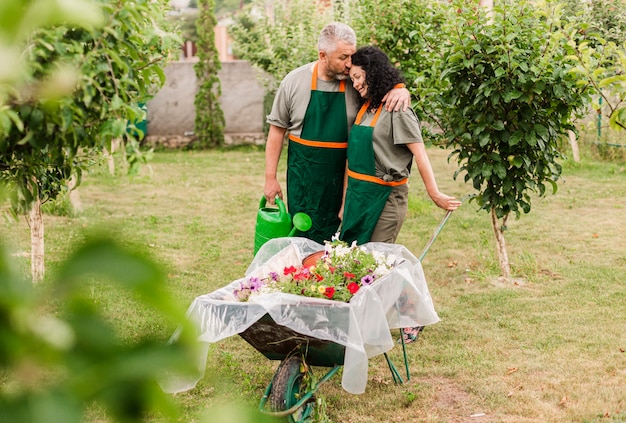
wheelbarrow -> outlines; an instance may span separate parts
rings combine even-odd
[[[286,418],[289,423],[304,423],[312,421],[316,403],[316,394],[321,385],[333,377],[345,363],[346,347],[338,343],[302,333],[277,323],[269,314],[265,314],[239,335],[268,359],[281,361],[259,404],[259,411],[264,414]],[[302,319],[314,319],[316,309],[325,305],[318,303],[308,305],[299,305],[298,311]],[[452,213],[448,211],[417,260],[421,263],[430,247]],[[387,354],[383,352],[395,384],[403,384],[405,380]],[[411,380],[404,337],[400,335],[406,376],[406,381]],[[312,372],[311,366],[330,368],[320,379],[315,378]],[[334,320],[348,324],[349,319],[347,315]],[[336,310],[340,313],[349,313],[349,308]],[[341,329],[347,333],[348,327]]]
[[[344,364],[345,346],[334,342],[299,333],[287,327],[278,324],[267,314],[239,335],[268,359],[281,361],[259,404],[259,409],[261,413],[277,417],[285,417],[289,423],[303,423],[312,421],[316,403],[316,394],[321,385],[333,377]],[[386,353],[384,353],[395,383],[400,384],[404,382],[398,371]],[[318,381],[312,372],[311,366],[330,368]],[[315,314],[315,308],[321,304],[311,304],[311,312]],[[348,322],[347,316],[343,321]]]

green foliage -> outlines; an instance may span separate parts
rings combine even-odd
[[[233,39],[233,49],[236,56],[249,61],[256,67],[266,72],[271,78],[265,80],[269,92],[273,93],[277,86],[287,73],[296,68],[317,59],[317,42],[320,32],[324,25],[332,21],[332,9],[328,8],[319,10],[315,2],[304,0],[298,0],[275,3],[272,16],[268,17],[265,13],[265,2],[256,0],[245,8],[244,12],[237,15],[235,24],[229,28],[229,32]]]
[[[72,174],[76,174],[80,181],[81,172],[103,148],[109,149],[113,138],[124,139],[133,156],[128,162],[137,163],[142,159],[136,135],[143,136],[131,122],[142,121],[145,115],[139,104],[146,101],[164,82],[165,77],[162,69],[171,50],[179,45],[177,38],[166,32],[162,26],[166,2],[127,2],[119,3],[101,2],[100,7],[105,20],[100,28],[81,28],[65,26],[50,27],[36,31],[23,46],[26,59],[24,80],[29,84],[21,90],[11,92],[4,107],[0,112],[0,179],[13,189],[12,206],[17,213],[25,213],[35,198],[44,200],[56,197]]]
[[[481,193],[475,198],[482,209],[495,211],[499,219],[513,212],[519,217],[520,211],[528,213],[531,207],[530,191],[544,196],[548,185],[554,191],[562,169],[558,161],[562,157],[557,148],[559,136],[574,128],[571,122],[574,112],[585,103],[584,88],[577,87],[575,78],[569,73],[572,63],[567,60],[563,34],[560,30],[558,9],[547,5],[543,9],[535,4],[516,2],[515,6],[500,2],[489,19],[483,9],[459,8],[458,15],[449,31],[449,42],[443,47],[445,68],[441,76],[451,84],[441,95],[442,120],[448,147],[452,149],[461,167],[456,174],[465,172],[464,180]]]
[[[569,38],[570,58],[575,61],[577,65],[574,71],[580,85],[588,87],[594,95],[593,109],[604,112],[612,129],[626,129],[626,109],[623,104],[626,99],[626,50],[623,45],[626,38],[626,4],[622,1],[601,0],[593,3],[578,13],[571,12],[568,16],[572,23],[572,29],[568,31]]]
[[[245,4],[249,4],[251,0],[215,0],[215,13],[218,19],[223,16],[231,15],[236,11],[240,9]],[[190,3],[190,7],[194,7],[191,5],[197,1],[193,0]]]
[[[55,198],[48,201],[41,206],[42,213],[56,216],[77,217],[77,212],[71,202],[70,198],[70,194],[66,188]]]
[[[198,39],[197,27],[198,11],[194,9],[182,12],[179,14],[171,14],[168,18],[176,28],[180,30],[183,41],[190,41],[196,43]]]
[[[55,421],[68,423],[84,421],[85,408],[95,403],[105,408],[113,421],[126,422],[142,421],[148,415],[158,412],[173,420],[179,414],[171,399],[160,390],[155,381],[170,371],[191,372],[194,350],[191,338],[183,337],[178,343],[168,344],[156,339],[145,339],[132,343],[124,342],[117,336],[116,331],[94,304],[86,287],[85,280],[94,276],[106,278],[124,287],[144,304],[150,306],[174,325],[185,323],[183,310],[177,308],[165,290],[165,277],[154,262],[107,239],[94,239],[79,248],[63,263],[48,292],[35,291],[12,266],[13,261],[0,245],[0,314],[0,374],[6,382],[0,392],[0,414],[4,421],[41,423]],[[43,305],[52,301],[59,306],[53,313],[42,313]]]
[[[582,16],[583,22],[588,22],[590,29],[598,32],[602,38],[608,42],[612,42],[618,45],[622,45],[626,40],[626,3],[622,0],[595,0],[589,3],[579,3],[579,7],[583,6],[586,13]]]
[[[7,111],[3,107],[9,93],[19,91],[23,83],[27,80],[27,76],[24,72],[26,56],[22,54],[22,45],[32,34],[37,29],[63,23],[88,28],[102,24],[102,17],[98,6],[92,0],[77,0],[70,3],[62,0],[51,0],[36,2],[25,0],[3,0],[0,4],[0,63],[4,64],[0,68],[0,114]]]
[[[195,116],[195,133],[198,139],[191,144],[191,148],[210,148],[219,147],[224,144],[224,131],[225,121],[223,112],[219,103],[219,98],[221,94],[221,88],[218,73],[221,67],[215,43],[214,29],[216,24],[216,19],[214,13],[215,0],[200,0],[199,4],[200,12],[196,23],[198,36],[197,53],[199,60],[194,67],[198,81],[199,87],[194,103],[196,112]]]

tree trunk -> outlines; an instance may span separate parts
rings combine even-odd
[[[509,281],[511,276],[510,267],[510,263],[509,263],[504,234],[504,229],[506,226],[506,222],[508,218],[508,214],[503,217],[501,226],[496,215],[495,209],[491,209],[492,226],[496,239],[497,249],[500,265],[501,272],[501,276],[505,278],[506,281]]]
[[[111,150],[109,151],[108,152],[105,148],[104,154],[107,159],[109,172],[111,175],[115,175],[115,163],[113,154],[121,147],[122,143],[120,139],[116,138],[112,140],[111,145]]]
[[[30,211],[26,218],[30,228],[31,238],[31,272],[33,284],[39,282],[43,279],[45,271],[44,258],[44,226],[41,209],[41,200],[37,198],[34,202]]]
[[[573,131],[569,130],[568,132],[570,147],[571,145],[573,160],[576,162],[580,162],[579,146],[578,145],[575,133]]]
[[[76,187],[77,183],[77,179],[76,175],[72,175],[68,183],[69,195],[70,202],[74,212],[82,212],[82,204],[79,193]]]

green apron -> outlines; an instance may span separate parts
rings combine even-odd
[[[340,81],[340,92],[326,92],[317,90],[317,64],[315,64],[312,80],[311,98],[304,117],[301,137],[289,136],[287,177],[288,209],[292,216],[299,212],[303,212],[309,215],[312,221],[312,228],[301,235],[320,243],[330,239],[338,230],[340,223],[338,216],[342,201],[348,130],[345,94],[345,81]]]
[[[350,243],[356,240],[359,245],[370,241],[373,232],[393,187],[407,182],[406,178],[400,181],[392,182],[387,182],[376,176],[375,159],[373,144],[373,130],[382,109],[382,103],[369,125],[359,125],[369,105],[368,101],[360,110],[350,133],[347,153],[348,167],[348,181],[340,239]]]

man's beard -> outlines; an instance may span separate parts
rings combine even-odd
[[[349,75],[347,75],[343,73],[339,73],[335,74],[335,79],[340,81],[348,79]]]

